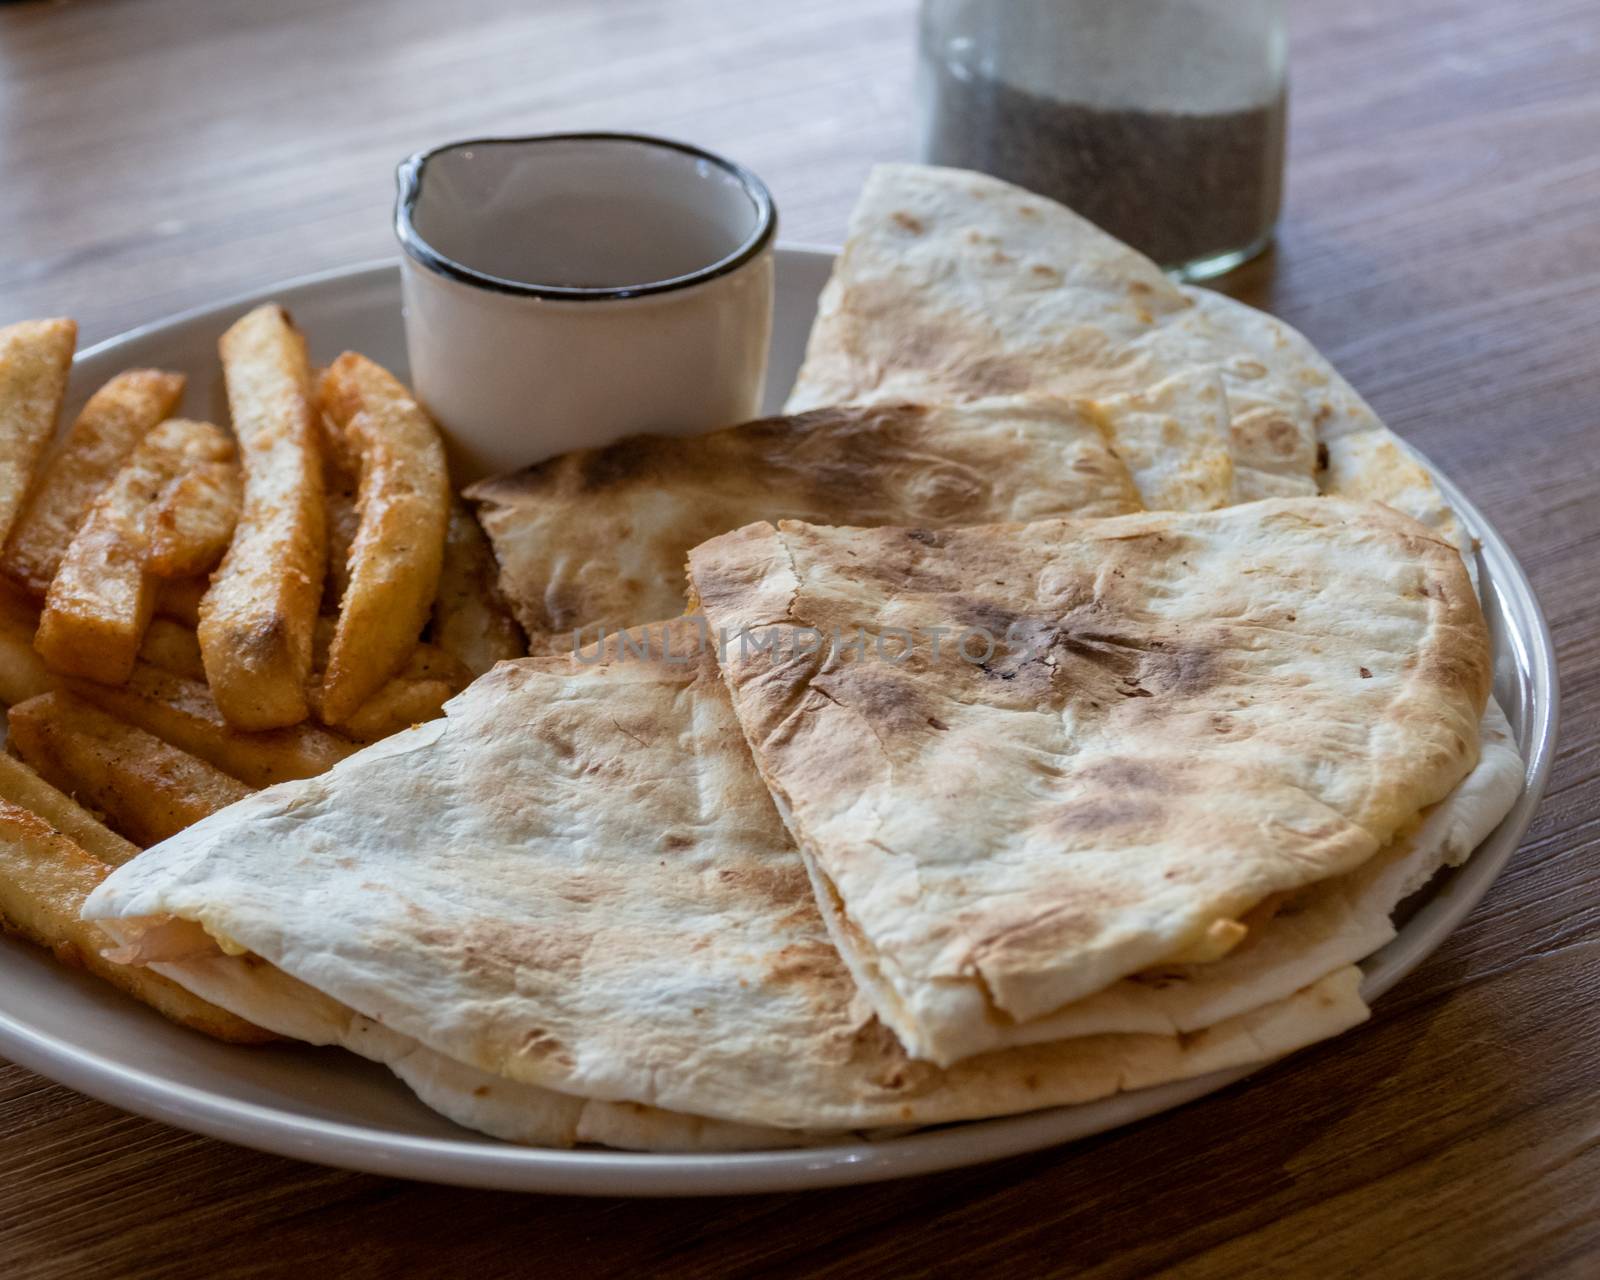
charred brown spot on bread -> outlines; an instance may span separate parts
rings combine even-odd
[[[1176,771],[1172,767],[1153,760],[1145,760],[1128,757],[1112,757],[1094,763],[1076,771],[1076,777],[1113,791],[1132,791],[1172,793],[1183,789]]]
[[[659,437],[635,436],[624,439],[606,447],[577,455],[582,491],[592,494],[633,484],[653,474],[660,467],[663,451],[662,441]]]
[[[806,939],[783,946],[768,962],[766,976],[768,981],[775,984],[805,984],[830,983],[839,975],[840,963],[837,952],[825,939]]]
[[[1073,837],[1096,834],[1114,829],[1140,825],[1158,819],[1162,812],[1161,803],[1147,795],[1098,797],[1068,801],[1053,812],[1048,821],[1049,830],[1060,836]]]
[[[869,662],[849,664],[817,677],[812,684],[819,693],[861,715],[880,737],[925,734],[938,707],[911,674],[889,664]]]
[[[925,232],[926,228],[922,220],[908,212],[898,210],[890,214],[891,220],[901,229],[912,234],[920,235]]]
[[[1326,471],[1330,464],[1330,453],[1326,442],[1319,442],[1317,446],[1316,461],[1316,467],[1318,471]]]
[[[1033,375],[1026,362],[995,356],[977,359],[964,370],[961,382],[968,395],[1007,395],[1026,391],[1032,385]]]
[[[1264,445],[1281,457],[1289,457],[1299,451],[1301,435],[1293,423],[1281,417],[1274,417],[1265,424],[1263,429]]]
[[[751,863],[717,868],[716,879],[737,899],[756,897],[770,906],[775,912],[788,910],[814,899],[808,876],[798,859],[778,863]]]

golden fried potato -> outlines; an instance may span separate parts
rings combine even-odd
[[[438,592],[433,606],[431,642],[460,660],[475,677],[484,674],[498,662],[526,656],[527,648],[521,631],[498,588],[498,568],[488,541],[477,521],[465,505],[456,500],[451,507]]]
[[[121,683],[130,675],[155,605],[155,579],[147,572],[147,518],[151,507],[167,486],[194,466],[228,460],[234,451],[231,441],[212,424],[174,419],[157,424],[136,447],[123,467],[95,501],[70,544],[47,594],[34,646],[53,670],[107,683]]]
[[[220,348],[234,430],[239,443],[245,478],[243,505],[232,542],[201,604],[198,631],[208,679],[218,706],[230,724],[245,730],[264,730],[297,724],[308,715],[306,688],[311,666],[311,634],[321,597],[326,561],[326,530],[317,416],[303,339],[281,307],[268,304],[247,314],[222,336]]]
[[[123,686],[108,686],[85,681],[70,681],[67,686],[79,696],[110,713],[194,755],[247,784],[258,787],[319,774],[358,748],[356,742],[311,724],[250,733],[233,728],[222,715],[205,684],[141,662]]]
[[[97,975],[175,1022],[227,1042],[242,1044],[266,1043],[278,1037],[196,997],[172,981],[148,969],[116,964],[102,954],[114,944],[97,924],[78,918],[86,899],[112,869],[42,817],[6,799],[0,801],[0,928],[51,951],[59,961]]]
[[[10,705],[53,689],[57,685],[32,645],[38,624],[38,611],[32,602],[24,597],[19,589],[0,581],[0,702]]]
[[[418,724],[438,717],[447,701],[471,682],[472,675],[459,660],[430,644],[418,644],[399,674],[385,683],[340,726],[341,732],[363,743],[371,743]],[[320,687],[313,684],[314,710],[320,707]]]
[[[109,485],[145,434],[171,414],[182,397],[186,379],[180,374],[141,369],[127,371],[114,377],[92,396],[69,430],[60,448],[50,457],[0,555],[0,569],[38,598],[44,597],[71,542],[97,497]]]
[[[34,813],[96,858],[109,865],[120,865],[130,860],[140,851],[138,847],[111,830],[64,792],[49,784],[27,765],[14,757],[0,753],[0,798]]]
[[[24,760],[55,786],[67,789],[106,815],[109,826],[143,847],[156,844],[216,811],[253,793],[251,788],[204,761],[65,692],[45,694],[12,707],[8,714],[11,741]]]
[[[162,578],[180,578],[209,573],[223,557],[233,537],[242,500],[243,478],[230,444],[229,458],[197,464],[168,483],[146,520],[149,543],[147,562],[148,571]]]
[[[406,663],[428,618],[438,586],[451,496],[442,441],[434,424],[398,380],[367,358],[347,351],[329,367],[322,381],[323,410],[347,437],[357,457],[360,474],[358,501],[360,523],[349,554],[350,583],[342,599],[322,687],[321,706],[326,722],[337,724],[353,713]]]
[[[11,532],[34,478],[35,467],[56,430],[78,332],[74,321],[63,318],[23,322],[0,328],[0,542]]]
[[[139,653],[140,660],[164,671],[198,682],[204,682],[204,670],[197,636],[193,629],[169,618],[158,617],[151,620]]]

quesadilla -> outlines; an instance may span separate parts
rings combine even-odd
[[[957,401],[1003,388],[1014,393],[1046,391],[1106,403],[1112,439],[1133,466],[1143,502],[1148,509],[1205,510],[1234,501],[1323,493],[1385,502],[1443,533],[1466,554],[1471,545],[1429,475],[1313,345],[1287,324],[1222,294],[1172,282],[1144,257],[1059,204],[983,174],[895,163],[874,169],[853,212],[848,238],[825,290],[787,411],[892,398]],[[1145,394],[1176,377],[1193,387],[1219,381],[1228,411],[1220,438],[1210,418],[1210,396],[1175,397],[1160,458],[1187,473],[1182,480],[1142,472],[1132,459],[1151,456],[1140,442],[1141,417],[1115,421],[1120,397]]]
[[[1273,897],[1245,917],[1249,930],[1237,946],[1211,962],[1163,964],[1137,973],[1029,1023],[992,1015],[973,1034],[977,1051],[1111,1032],[1165,1034],[1192,1032],[1285,997],[1322,975],[1370,956],[1396,937],[1395,909],[1443,869],[1460,865],[1501,822],[1522,790],[1524,767],[1503,712],[1491,699],[1480,727],[1482,745],[1477,765],[1449,795],[1402,829],[1402,834],[1354,871]]]
[[[1238,346],[1212,330],[1191,298],[1145,257],[1059,204],[989,176],[953,169],[897,164],[874,168],[853,213],[847,239],[825,290],[787,411],[891,399],[955,402],[998,393],[1047,393],[1115,403],[1177,378],[1208,391],[1170,399],[1160,473],[1134,470],[1143,503],[1149,509],[1203,510],[1264,496],[1313,493],[1314,443],[1302,418],[1290,412],[1219,414],[1208,389],[1223,392],[1223,375]],[[1259,396],[1290,398],[1295,392],[1270,374],[1259,384]],[[1124,452],[1140,453],[1135,417]],[[1112,417],[1113,443],[1123,446],[1122,426]]]
[[[1224,366],[1225,383],[1237,426],[1239,413],[1262,413],[1260,405],[1249,398],[1262,387],[1278,387],[1269,398],[1279,414],[1286,406],[1297,436],[1309,434],[1316,444],[1318,490],[1332,495],[1382,502],[1430,527],[1461,551],[1471,573],[1474,568],[1471,539],[1427,471],[1335,368],[1302,334],[1278,319],[1238,301],[1202,288],[1186,291],[1214,330],[1235,346],[1237,355]],[[1297,400],[1292,401],[1285,388],[1294,388]]]
[[[933,527],[1037,519],[1053,515],[1114,515],[1141,509],[1127,468],[1111,447],[1095,406],[1047,398],[1000,397],[956,406],[895,403],[839,408],[762,420],[695,437],[636,437],[602,448],[568,453],[512,475],[481,482],[468,489],[501,567],[501,585],[529,636],[531,652],[568,652],[602,626],[614,631],[683,612],[682,565],[689,549],[708,538],[758,519],[791,518],[866,526],[915,522]],[[1207,396],[1219,421],[1225,409],[1219,386],[1158,390],[1125,407],[1127,416],[1141,415],[1147,449],[1159,450],[1170,397]],[[1172,469],[1179,463],[1156,457],[1147,466]]]
[[[1239,919],[1266,899],[1358,868],[1473,768],[1490,677],[1487,628],[1458,553],[1429,530],[1383,506],[1326,499],[1276,499],[1204,514],[1166,513],[939,531],[757,524],[710,541],[689,556],[694,594],[724,648],[721,667],[754,757],[805,857],[834,940],[871,1005],[913,1056],[948,1065],[976,1051],[993,1016],[1028,1023],[1153,965],[1222,955],[1249,932]],[[860,636],[900,636],[896,660],[858,661]]]
[[[746,750],[713,654],[691,620],[645,630],[592,656],[503,663],[450,704],[447,717],[367,748],[317,778],[276,786],[212,816],[124,866],[94,894],[85,911],[126,944],[126,955],[288,1034],[349,1047],[390,1064],[433,1106],[501,1135],[552,1142],[594,1139],[641,1144],[781,1145],[845,1131],[937,1123],[1070,1103],[1277,1056],[1364,1019],[1357,970],[1342,966],[1291,994],[1192,1035],[1098,1035],[983,1054],[947,1070],[914,1060],[862,1002],[818,912],[804,867]],[[707,1120],[786,1131],[776,1136],[707,1126]],[[194,936],[174,947],[175,919]]]

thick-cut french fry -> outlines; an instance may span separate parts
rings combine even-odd
[[[101,953],[114,944],[98,925],[79,917],[86,898],[111,871],[109,866],[38,815],[8,800],[0,800],[0,927],[51,951],[61,962],[87,970],[182,1025],[234,1044],[264,1043],[277,1038],[262,1029],[204,1001],[152,970],[113,963]]]
[[[32,482],[37,462],[54,434],[66,388],[77,332],[75,321],[65,318],[20,322],[0,329],[0,542],[11,532]]]
[[[34,813],[101,861],[110,865],[119,865],[132,859],[140,850],[137,846],[112,831],[68,795],[47,782],[27,765],[11,756],[0,753],[0,798]]]
[[[158,617],[152,620],[140,649],[140,660],[164,671],[195,681],[204,682],[204,671],[197,637],[193,629],[171,619]]]
[[[157,583],[155,597],[155,609],[157,614],[182,623],[191,628],[198,626],[200,604],[208,588],[208,580],[203,577],[163,579]]]
[[[527,655],[525,640],[498,587],[498,568],[488,541],[473,514],[458,500],[451,508],[437,596],[434,604],[431,636],[432,642],[461,661],[476,678],[499,662]]]
[[[242,474],[236,460],[231,458],[198,464],[167,484],[146,521],[149,543],[147,566],[150,572],[163,578],[186,577],[210,572],[219,562],[231,541],[238,518],[243,489]]]
[[[35,646],[52,670],[108,683],[121,683],[130,674],[154,608],[155,582],[146,569],[148,546],[146,519],[152,504],[172,481],[194,466],[225,460],[232,455],[233,445],[219,429],[207,423],[173,419],[157,424],[138,445],[123,467],[95,501],[64,555],[46,598]]]
[[[266,305],[247,314],[222,336],[220,348],[235,434],[238,438],[245,475],[244,501],[232,542],[202,602],[198,631],[209,682],[219,708],[230,723],[244,730],[262,730],[297,724],[308,715],[306,687],[311,665],[311,634],[320,601],[326,562],[326,541],[321,458],[304,341],[280,306]]]
[[[123,686],[107,686],[84,681],[68,682],[74,692],[102,709],[202,759],[247,784],[259,787],[320,774],[357,749],[357,743],[311,724],[253,733],[237,730],[225,721],[205,685],[140,662]]]
[[[184,393],[185,378],[180,374],[149,370],[131,370],[115,376],[89,399],[59,448],[48,461],[0,555],[0,569],[37,597],[44,597],[68,547],[97,497],[113,479],[144,435],[172,413]]]
[[[472,675],[458,659],[431,644],[418,644],[399,674],[388,681],[340,725],[341,732],[364,743],[373,742],[440,715],[444,704],[471,681]],[[314,707],[320,703],[320,687],[313,684]]]
[[[444,704],[458,691],[445,682],[435,679],[411,679],[401,674],[389,680],[345,721],[341,728],[353,738],[363,743],[375,742],[411,727],[441,716]]]
[[[323,407],[329,418],[344,432],[358,458],[360,525],[349,555],[350,583],[343,597],[322,690],[322,709],[327,722],[337,724],[352,714],[405,664],[426,622],[438,587],[451,494],[442,443],[437,428],[396,379],[367,358],[347,351],[330,366],[322,381]]]
[[[14,706],[7,713],[11,739],[23,759],[55,786],[67,789],[106,815],[112,828],[144,847],[160,842],[212,813],[253,793],[253,789],[204,761],[65,692],[56,691]]]
[[[54,688],[56,684],[33,646],[39,615],[34,604],[8,583],[0,582],[0,702],[10,705]]]

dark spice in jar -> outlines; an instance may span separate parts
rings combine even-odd
[[[1283,92],[1263,105],[1206,113],[1089,105],[1045,96],[963,68],[936,68],[927,158],[934,163],[983,171],[1060,201],[1168,268],[1256,245],[1272,226],[1279,210],[1286,106]]]

